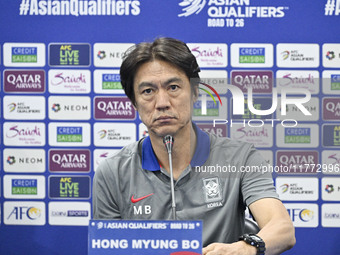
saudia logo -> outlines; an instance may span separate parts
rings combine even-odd
[[[13,138],[17,136],[25,136],[23,137],[32,136],[41,136],[40,130],[36,125],[34,129],[31,129],[27,127],[26,129],[22,128],[23,129],[18,128],[18,126],[16,125],[14,126],[12,126],[6,133],[6,137],[11,138]]]
[[[85,74],[84,74],[80,72],[77,76],[73,75],[69,75],[65,74],[62,72],[59,73],[55,75],[54,76],[51,81],[51,85],[56,86],[58,86],[64,84],[73,84],[78,85],[85,84],[87,83]]]

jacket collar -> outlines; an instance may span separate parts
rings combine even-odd
[[[210,149],[210,139],[208,134],[204,132],[199,128],[197,127],[195,123],[192,123],[197,137],[197,142],[194,155],[190,163],[191,167],[199,166],[203,165],[209,157]],[[150,137],[149,136],[144,139],[142,146],[142,168],[146,170],[153,171],[160,170],[160,166],[158,162],[157,158],[153,150]]]

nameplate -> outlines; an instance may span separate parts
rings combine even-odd
[[[189,255],[198,255],[202,253],[202,221],[156,221],[126,220],[90,220],[89,227],[88,255],[110,254],[127,255]]]

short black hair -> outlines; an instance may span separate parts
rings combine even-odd
[[[200,81],[199,74],[200,70],[195,57],[185,43],[177,39],[165,37],[161,37],[151,42],[144,42],[137,44],[126,51],[123,57],[123,61],[120,70],[120,77],[122,86],[127,96],[136,107],[136,103],[134,91],[134,81],[135,75],[138,69],[142,64],[156,60],[161,60],[170,63],[184,72],[188,78],[191,84],[192,90],[195,94],[195,89]]]

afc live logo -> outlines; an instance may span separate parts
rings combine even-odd
[[[49,179],[49,188],[50,186],[49,195],[50,198],[75,199],[88,199],[90,196],[90,176],[50,176]]]

